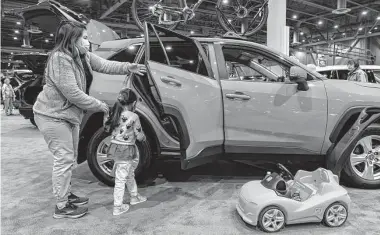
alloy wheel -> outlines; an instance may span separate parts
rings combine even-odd
[[[342,205],[338,204],[331,206],[328,210],[326,214],[326,224],[327,222],[329,226],[334,227],[338,227],[342,225],[346,220],[347,216],[347,212],[346,208]]]
[[[282,228],[285,222],[285,218],[283,213],[281,210],[275,209],[268,209],[270,210],[266,211],[264,215],[263,214],[262,224],[265,230],[272,232],[278,231],[278,230]]]
[[[110,176],[113,168],[114,163],[114,159],[110,157],[107,155],[108,149],[110,145],[110,136],[104,138],[98,146],[96,154],[97,154],[96,158],[99,166],[102,170],[105,173]]]
[[[366,136],[360,139],[354,149],[350,156],[350,161],[353,172],[360,177],[367,180],[380,180],[380,136],[376,135],[369,135],[371,136]]]

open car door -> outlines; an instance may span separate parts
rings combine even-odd
[[[145,37],[145,61],[148,72],[148,76],[157,91],[155,99],[161,104],[160,115],[168,115],[173,117],[180,134],[180,145],[182,158],[181,164],[183,170],[206,163],[210,162],[223,153],[224,133],[223,128],[223,111],[221,87],[219,81],[214,78],[208,58],[200,43],[195,40],[176,33],[166,29],[149,23],[145,23],[144,33]]]

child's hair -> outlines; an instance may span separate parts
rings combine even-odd
[[[128,88],[123,88],[120,92],[116,102],[113,107],[107,120],[105,123],[106,129],[108,132],[112,132],[118,125],[120,118],[122,112],[124,108],[124,106],[132,104],[136,101],[137,101],[137,97],[134,91]]]

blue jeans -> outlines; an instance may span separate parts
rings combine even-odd
[[[35,121],[47,144],[49,149],[54,157],[52,176],[53,193],[56,198],[58,208],[62,208],[66,205],[71,188],[71,183],[72,171],[77,165],[79,134],[79,125],[75,125],[63,120],[52,118],[46,116],[35,114],[34,117]]]

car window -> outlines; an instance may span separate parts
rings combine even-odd
[[[164,64],[168,64],[172,67],[174,67],[185,70],[205,76],[208,76],[206,66],[197,48],[193,44],[189,42],[163,41],[164,46],[169,60],[169,63],[168,62],[162,49],[158,42],[150,42],[150,60]],[[207,56],[207,50],[206,53]]]
[[[229,80],[233,80],[237,79],[245,81],[258,82],[284,82],[289,75],[290,65],[280,62],[268,56],[253,50],[246,48],[224,46],[222,50],[226,62],[226,66],[229,74]]]
[[[139,50],[142,45],[140,44],[133,44],[135,45],[131,45],[127,48],[120,51],[108,59],[109,60],[121,62],[128,62],[133,63],[137,54]]]
[[[148,27],[149,37],[149,50],[150,60],[164,64],[184,70],[195,73],[205,76],[209,76],[207,68],[205,62],[202,57],[197,45],[192,39],[182,36],[170,31],[166,31],[158,29],[155,33],[152,27]],[[159,33],[158,38],[156,32]]]

